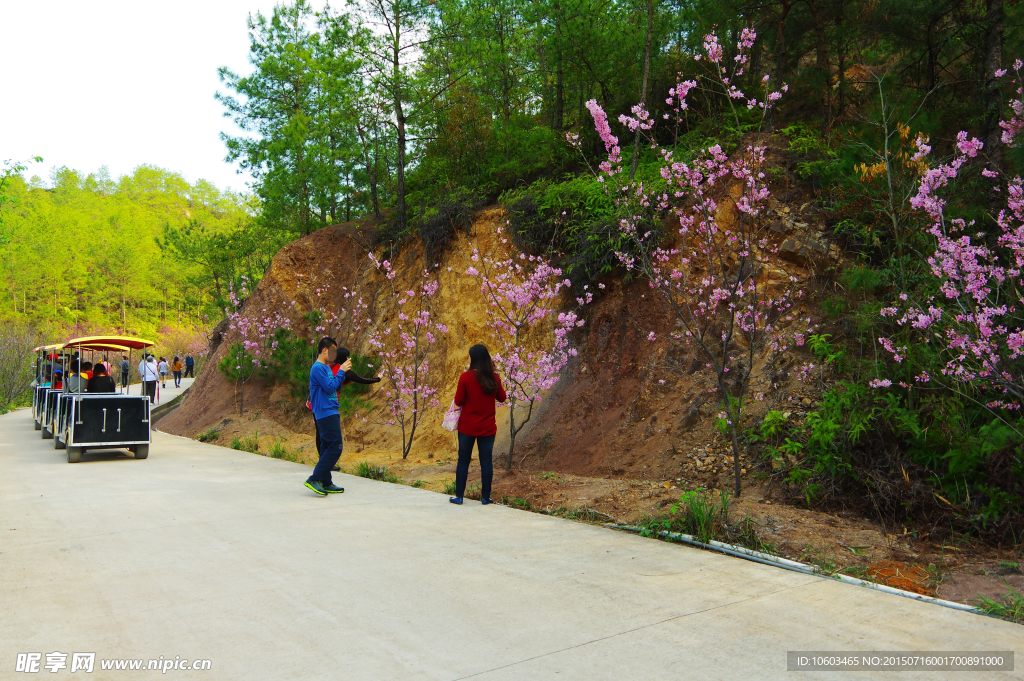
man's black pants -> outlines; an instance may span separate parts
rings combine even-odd
[[[316,426],[319,443],[318,447],[320,454],[317,464],[307,482],[317,481],[327,486],[332,483],[331,471],[340,458],[343,446],[339,415],[333,414],[316,420]]]

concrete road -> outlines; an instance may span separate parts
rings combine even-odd
[[[156,400],[154,406],[168,403],[186,390],[191,386],[195,379],[193,378],[182,379],[180,388],[175,388],[173,378],[168,377],[166,388],[158,384]],[[141,383],[134,383],[129,386],[129,394],[134,395],[142,395],[143,391]]]
[[[786,650],[1015,650],[1024,653],[1024,627],[690,548],[499,506],[450,505],[442,494],[338,475],[346,493],[319,499],[302,486],[309,467],[157,434],[147,461],[124,454],[86,454],[80,464],[70,464],[34,431],[27,410],[0,418],[0,679],[33,678],[15,671],[18,653],[66,653],[68,668],[52,673],[41,667],[40,677],[110,679],[190,678],[264,680],[291,679],[560,679],[613,680],[793,678],[786,670]],[[209,671],[102,671],[102,659],[161,659],[210,659]],[[1018,659],[1015,672],[981,673],[887,672],[884,679],[1024,678],[1024,660]],[[95,672],[69,674],[73,652],[95,652]],[[877,678],[879,674],[806,672],[796,678]]]

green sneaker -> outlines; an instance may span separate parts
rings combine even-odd
[[[311,490],[319,496],[326,496],[327,492],[319,481],[307,481],[304,486]]]
[[[344,493],[344,488],[335,485],[332,483],[327,485],[323,485],[322,488],[327,493]]]

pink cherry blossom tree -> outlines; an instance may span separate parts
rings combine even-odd
[[[438,407],[439,372],[430,373],[430,366],[440,336],[448,332],[447,327],[436,320],[433,309],[433,303],[440,284],[427,269],[423,271],[420,281],[410,289],[402,289],[395,283],[396,273],[390,261],[379,259],[370,252],[370,258],[384,275],[386,283],[384,301],[391,308],[385,318],[391,317],[391,321],[374,329],[367,340],[378,357],[387,414],[385,424],[399,427],[402,435],[402,458],[407,458],[412,446],[417,428],[427,410]]]
[[[734,458],[735,496],[741,495],[741,435],[750,410],[744,404],[751,398],[759,402],[780,388],[788,349],[803,344],[811,320],[798,318],[796,307],[801,295],[796,279],[780,266],[777,246],[764,218],[765,203],[770,193],[765,177],[766,148],[756,142],[739,149],[730,157],[720,145],[709,146],[688,162],[676,160],[674,151],[659,145],[655,120],[639,105],[618,120],[631,131],[640,131],[662,159],[660,184],[625,181],[618,142],[600,105],[593,99],[587,105],[608,155],[595,172],[616,205],[628,248],[617,254],[628,271],[644,279],[672,313],[674,329],[666,340],[687,347],[696,363],[705,369],[710,390],[720,402],[719,418],[727,422]],[[764,92],[760,99],[745,94],[737,85],[749,66],[749,54],[757,36],[751,29],[744,29],[736,46],[736,55],[729,64],[715,34],[706,35],[702,53],[694,57],[708,68],[705,76],[688,80],[681,75],[666,101],[674,110],[664,117],[681,126],[690,93],[699,88],[720,95],[740,129],[742,107],[757,114],[762,127],[768,112],[787,89],[768,91],[769,76],[760,79]],[[667,242],[658,225],[665,214],[676,223],[678,236]],[[579,147],[578,137],[569,134],[568,141]],[[647,338],[653,342],[657,336],[652,330]]]
[[[506,258],[483,256],[475,247],[471,259],[473,263],[466,271],[467,275],[477,278],[490,307],[487,324],[491,330],[493,360],[508,395],[505,404],[509,411],[509,449],[506,467],[511,470],[517,435],[531,419],[535,404],[543,399],[541,393],[552,388],[560,377],[570,358],[578,353],[570,344],[571,331],[585,324],[574,311],[559,311],[564,290],[571,285],[569,279],[561,279],[562,271],[541,258],[523,254]],[[585,285],[584,295],[575,301],[581,306],[592,301],[592,295]],[[508,242],[500,227],[498,233],[503,244]]]
[[[234,383],[239,400],[239,413],[244,415],[244,394],[245,386],[257,373],[262,363],[277,346],[277,330],[290,328],[290,319],[278,312],[264,308],[259,310],[251,309],[248,298],[248,281],[243,276],[239,292],[235,291],[233,285],[229,289],[229,303],[231,311],[228,316],[229,339],[232,343],[227,354],[217,367]]]
[[[993,182],[993,190],[1004,196],[1005,205],[995,217],[996,234],[992,237],[961,217],[954,217],[947,196],[983,149],[983,143],[966,132],[958,133],[953,159],[930,166],[923,174],[911,205],[929,215],[927,231],[935,238],[935,252],[927,259],[940,292],[924,301],[913,302],[906,292],[900,294],[898,303],[880,312],[906,331],[902,345],[892,337],[878,340],[898,364],[908,359],[910,342],[932,344],[944,361],[940,376],[932,376],[925,367],[916,367],[915,384],[936,384],[954,389],[969,400],[987,407],[1002,420],[999,409],[1019,410],[1024,402],[1024,243],[1024,179],[1003,177],[999,168],[982,167],[980,174]],[[1018,59],[1013,66],[1017,97],[1010,101],[1011,118],[1000,122],[1003,143],[1013,148],[1024,127],[1024,63]],[[927,161],[933,151],[926,138],[918,137],[915,161]],[[875,388],[891,387],[892,379],[878,377],[870,383]],[[996,77],[1003,78],[1008,70],[997,70]],[[900,382],[901,387],[908,388],[912,385]]]

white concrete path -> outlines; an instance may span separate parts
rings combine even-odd
[[[222,680],[332,679],[627,680],[833,678],[937,679],[1024,678],[1024,627],[724,556],[500,506],[450,505],[445,496],[404,486],[336,475],[346,494],[319,499],[302,486],[311,468],[156,433],[148,460],[134,460],[128,453],[87,453],[80,464],[70,464],[33,430],[27,410],[0,417],[0,679],[78,677],[96,679],[204,678]],[[787,673],[786,650],[1017,650],[1017,672],[1008,673]],[[96,670],[92,675],[42,672],[37,677],[14,672],[17,652],[95,652],[98,658],[210,658],[212,671],[126,672]]]
[[[175,388],[173,378],[169,376],[165,387],[161,387],[158,383],[157,394],[157,398],[153,406],[159,406],[172,400],[190,387],[194,381],[194,378],[182,379],[180,388]],[[143,394],[142,383],[134,383],[129,385],[128,393],[132,395],[139,395]]]

